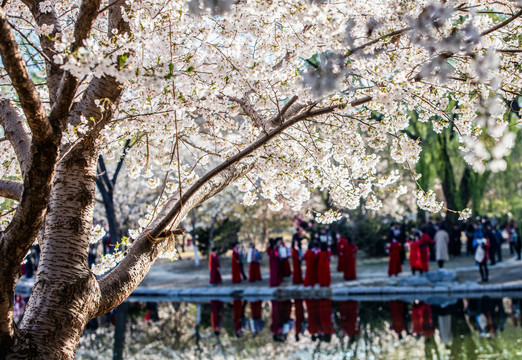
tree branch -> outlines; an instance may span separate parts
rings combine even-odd
[[[21,183],[15,181],[5,180],[0,180],[0,196],[6,198],[18,201],[20,201],[22,195],[23,189],[23,187]]]
[[[49,117],[52,124],[64,127],[68,119],[67,115],[74,99],[79,82],[79,80],[69,72],[65,72],[63,76],[57,91],[56,101],[52,107]],[[69,49],[71,53],[77,51],[79,47],[83,45],[83,41],[89,36],[97,16],[101,0],[83,0],[81,4],[77,20],[74,31],[74,41]]]
[[[42,0],[22,0],[31,12],[38,26],[49,25],[53,26],[51,33],[47,35],[42,35],[39,37],[40,41],[40,45],[45,58],[47,86],[49,91],[49,98],[52,106],[55,102],[58,89],[63,73],[63,71],[60,66],[54,63],[53,58],[55,52],[53,39],[57,39],[61,33],[61,26],[53,5],[52,3],[52,10],[46,13],[42,13],[39,6]]]
[[[17,108],[10,105],[9,101],[4,99],[5,100],[0,100],[0,124],[4,129],[5,136],[10,142],[14,149],[21,169],[22,175],[26,174],[29,164],[30,156],[31,136],[30,132],[26,125],[25,120]]]
[[[522,15],[522,10],[519,10],[518,12],[513,15],[513,16],[485,31],[480,34],[481,36],[485,36],[497,30],[498,30],[507,25]]]
[[[18,95],[21,106],[35,139],[42,141],[49,138],[53,135],[53,131],[45,110],[35,86],[30,77],[25,63],[19,50],[18,45],[9,25],[4,9],[0,7],[0,53],[2,60],[4,66]]]
[[[106,276],[100,280],[101,300],[98,310],[93,316],[98,316],[105,313],[119,304],[130,294],[141,281],[148,271],[165,244],[165,240],[153,245],[148,241],[148,236],[157,237],[173,221],[172,227],[177,227],[186,214],[194,207],[218,193],[231,183],[247,173],[256,165],[256,159],[251,157],[252,153],[266,144],[285,130],[303,120],[332,112],[346,106],[342,104],[337,104],[313,110],[312,106],[264,135],[237,154],[227,159],[203,176],[183,194],[182,199],[174,198],[168,201],[153,222],[135,242],[122,262]]]

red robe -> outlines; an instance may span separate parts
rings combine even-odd
[[[279,285],[282,281],[282,277],[280,273],[280,270],[279,259],[277,251],[271,247],[267,247],[267,252],[269,259],[269,269],[270,273],[269,278],[269,285],[270,287],[274,287],[279,286]]]
[[[339,324],[341,328],[349,337],[353,337],[360,333],[360,329],[357,324],[358,314],[358,301],[348,300],[350,301],[339,301],[339,311],[340,315]]]
[[[239,252],[235,248],[232,253],[231,265],[232,269],[232,283],[240,283],[241,281],[240,261],[240,257]]]
[[[320,327],[322,334],[331,334],[334,332],[332,324],[332,303],[331,299],[318,299],[319,305]]]
[[[256,301],[250,302],[250,306],[251,316],[253,320],[261,319],[262,315],[262,302],[263,301],[260,300]]]
[[[270,328],[272,334],[277,335],[281,334],[282,328],[281,314],[280,303],[278,300],[271,300],[271,316],[272,322]]]
[[[234,331],[237,336],[241,335],[242,327],[243,305],[241,300],[237,299],[236,298],[233,302],[233,315]]]
[[[249,268],[249,282],[253,282],[255,281],[262,280],[261,276],[260,267],[260,263],[256,261],[252,260],[250,263]],[[254,259],[257,252],[254,248],[252,256]]]
[[[423,268],[421,258],[420,242],[416,240],[413,240],[408,242],[410,247],[410,258],[409,256],[410,268],[413,270],[423,270]]]
[[[318,264],[318,282],[320,286],[325,287],[329,287],[331,283],[330,264],[328,251],[321,251],[319,255]]]
[[[317,266],[316,255],[314,251],[310,249],[308,250],[307,250],[304,256],[306,266],[305,277],[303,283],[304,286],[312,286],[316,284],[317,282]]]
[[[402,272],[401,255],[402,245],[398,242],[392,242],[389,246],[390,260],[389,258],[388,276],[397,275]]]
[[[428,235],[424,233],[423,233],[420,238],[419,242],[420,250],[421,264],[421,268],[424,272],[428,272],[429,270],[430,252],[430,246],[434,244],[434,242],[432,238]]]
[[[406,327],[404,320],[404,306],[405,304],[401,301],[389,301],[391,316],[391,327],[397,334],[401,334],[404,329],[405,331]]]
[[[423,334],[423,304],[421,303],[419,304],[413,304],[411,313],[412,329],[412,333],[420,335]]]
[[[209,266],[210,276],[209,283],[212,284],[218,284],[222,281],[219,268],[220,268],[219,260],[217,254],[214,252],[212,252],[209,257]]]
[[[211,311],[211,323],[212,327],[215,332],[220,332],[222,319],[221,312],[223,308],[223,302],[222,302],[218,300],[212,300],[210,301]]]
[[[308,315],[308,324],[307,329],[310,335],[314,335],[318,333],[320,329],[320,325],[321,321],[318,307],[319,303],[319,299],[305,299],[306,306]]]
[[[294,303],[295,321],[295,331],[296,335],[300,335],[303,326],[304,318],[304,314],[303,301],[300,299],[294,299]]]
[[[356,271],[355,254],[358,250],[357,246],[353,243],[349,243],[348,242],[345,256],[344,277],[345,280],[355,280],[357,276],[356,275]]]
[[[293,276],[292,279],[293,284],[302,284],[303,282],[301,264],[301,260],[299,254],[299,250],[294,248],[293,247],[292,252]]]
[[[343,237],[342,236],[337,244],[338,263],[337,267],[337,271],[343,272],[345,271],[346,259],[345,255],[347,254],[347,250],[348,244],[347,240]]]

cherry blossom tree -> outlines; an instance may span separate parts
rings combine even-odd
[[[336,207],[354,209],[364,198],[367,209],[379,209],[383,204],[375,194],[386,189],[414,192],[419,207],[435,212],[445,207],[428,188],[405,189],[397,187],[398,173],[379,170],[380,153],[386,152],[417,179],[414,169],[422,144],[403,133],[410,120],[408,111],[416,110],[420,121],[432,121],[437,132],[451,125],[459,135],[465,159],[475,171],[503,171],[514,137],[503,115],[502,99],[520,95],[520,33],[521,1],[476,0],[448,1],[358,0],[339,1],[131,0],[4,0],[0,5],[0,32],[1,78],[0,119],[6,141],[0,142],[3,171],[0,194],[17,202],[3,214],[0,241],[0,347],[8,357],[73,358],[86,322],[120,305],[138,285],[159,255],[170,256],[172,237],[189,211],[235,182],[246,206],[262,196],[274,211],[286,204],[296,209],[310,197],[310,189],[327,189]],[[132,232],[133,244],[127,250],[113,253],[95,274],[87,266],[88,248],[91,241],[98,157],[121,152],[128,138],[141,139],[126,153],[127,172],[133,178],[145,177],[151,187],[162,187],[158,197]],[[21,261],[37,237],[42,251],[35,283],[21,324],[13,323],[13,298]],[[445,110],[450,99],[458,99],[459,107],[449,116]],[[321,219],[335,221],[335,213]]]

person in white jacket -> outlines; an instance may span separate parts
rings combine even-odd
[[[448,232],[446,231],[446,227],[444,223],[442,223],[439,228],[439,229],[436,233],[434,238],[436,251],[436,259],[438,263],[440,269],[444,267],[444,262],[449,260],[449,256],[448,245],[450,240]]]

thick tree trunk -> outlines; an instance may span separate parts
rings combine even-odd
[[[57,167],[47,214],[45,221],[45,236],[40,245],[42,250],[36,281],[15,341],[13,358],[73,359],[83,330],[89,320],[100,295],[98,283],[88,268],[88,249],[92,227],[97,153],[91,148],[77,150]]]

